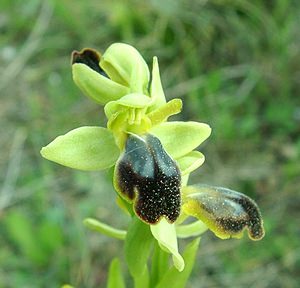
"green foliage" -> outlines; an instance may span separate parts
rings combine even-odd
[[[42,223],[38,223],[38,227],[34,227],[34,223],[29,218],[26,214],[16,211],[11,213],[5,222],[6,229],[8,234],[11,241],[24,256],[31,262],[35,265],[40,266],[45,265],[52,254],[62,243],[63,239],[62,237],[61,228],[55,223],[48,222],[45,218]]]
[[[144,287],[147,287],[147,281],[148,275],[147,261],[149,256],[150,250],[153,240],[150,230],[149,226],[144,223],[135,216],[134,219],[129,227],[125,241],[125,257],[128,268],[131,274],[135,281],[141,281],[144,283]]]
[[[64,283],[70,283],[75,287],[101,287],[106,283],[109,261],[112,256],[122,252],[117,240],[100,239],[92,233],[85,234],[82,220],[93,215],[122,228],[126,221],[119,210],[114,209],[114,194],[104,173],[84,173],[63,169],[40,158],[38,150],[56,136],[85,123],[90,126],[104,126],[104,115],[99,115],[98,107],[84,98],[72,81],[69,62],[71,50],[85,47],[106,48],[112,42],[126,42],[135,46],[146,55],[147,64],[151,64],[153,55],[157,55],[163,69],[161,76],[167,99],[178,97],[184,99],[183,118],[209,123],[214,131],[209,147],[205,148],[206,164],[192,180],[228,186],[255,196],[261,208],[266,226],[266,238],[249,249],[248,240],[217,243],[207,234],[203,237],[199,256],[188,287],[232,287],[233,282],[237,287],[258,286],[263,282],[271,286],[296,287],[299,282],[300,261],[298,243],[300,150],[299,109],[299,17],[300,1],[279,0],[275,1],[215,1],[134,1],[76,1],[2,0],[0,4],[0,59],[2,69],[0,78],[1,112],[0,217],[0,287],[59,287]],[[19,137],[22,132],[25,138]]]
[[[125,284],[123,278],[121,269],[120,264],[120,262],[118,258],[114,258],[111,262],[108,275],[108,279],[109,279],[108,283],[107,288],[125,288]]]
[[[155,286],[156,288],[171,287],[178,288],[185,287],[185,285],[192,271],[194,264],[194,263],[198,249],[200,238],[197,238],[192,242],[188,244],[184,251],[183,256],[185,263],[185,267],[183,271],[179,272],[175,267],[171,267],[159,282],[157,286]]]

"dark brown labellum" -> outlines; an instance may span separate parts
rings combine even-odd
[[[167,220],[172,223],[179,217],[181,201],[180,192],[180,182],[181,180],[180,171],[175,161],[167,154],[158,138],[148,134],[144,138],[134,135],[129,135],[127,140],[124,154],[120,158],[116,166],[115,175],[115,185],[118,192],[127,200],[134,203],[134,209],[138,217],[150,224],[154,224],[158,222],[163,215]]]

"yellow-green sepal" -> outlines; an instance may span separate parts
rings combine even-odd
[[[42,148],[40,152],[43,157],[49,160],[68,167],[81,170],[93,171],[106,169],[114,165],[119,156],[119,150],[112,133],[110,130],[101,127],[85,126],[73,130],[63,135],[59,136],[46,146]]]
[[[88,66],[82,63],[76,63],[72,65],[72,71],[73,79],[77,86],[81,89],[84,94],[93,100],[102,105],[104,105],[110,101],[117,100],[123,96],[129,93],[129,88],[116,82],[115,82],[92,69]]]
[[[147,90],[148,84],[150,77],[149,69],[145,61],[138,51],[133,47],[127,44],[121,43],[114,43],[107,49],[101,58],[100,65],[104,71],[108,74],[109,78],[118,83],[125,86],[129,87],[131,92],[137,92],[147,94]]]
[[[201,152],[197,151],[191,151],[191,152],[176,160],[178,164],[181,171],[181,175],[184,176],[190,173],[198,168],[204,163],[205,159],[205,157]]]
[[[207,124],[195,122],[186,122],[175,121],[171,122],[165,122],[151,128],[149,132],[159,138],[166,151],[175,159],[177,159],[189,153],[198,146],[210,136],[211,132],[211,128]]]
[[[150,95],[153,100],[153,105],[149,108],[149,112],[155,110],[166,103],[166,101],[161,81],[160,76],[158,61],[157,57],[153,57],[152,75],[152,79],[150,85]]]

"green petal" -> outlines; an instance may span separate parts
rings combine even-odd
[[[173,122],[166,122],[156,126],[150,129],[149,133],[153,134],[159,138],[167,152],[174,158],[179,158],[190,152],[198,146],[211,135],[211,128],[207,124],[195,122],[179,122],[175,121]]]
[[[153,126],[165,121],[166,121],[169,116],[177,114],[181,112],[182,106],[182,100],[180,99],[172,99],[172,100],[161,106],[155,110],[147,114],[147,115],[151,121]],[[149,109],[153,110],[152,109],[153,106],[152,105]]]
[[[179,254],[178,249],[177,239],[175,227],[175,224],[169,224],[166,219],[162,218],[160,222],[155,225],[150,225],[151,231],[153,235],[156,239],[163,250],[171,254],[172,254],[173,262],[177,270],[182,271],[183,271],[185,265],[182,256]]]
[[[199,167],[204,163],[205,159],[204,155],[202,153],[198,151],[191,151],[191,152],[182,157],[178,159],[177,158],[177,162],[181,171],[182,176],[183,176],[190,173],[195,170]]]
[[[72,64],[72,69],[73,79],[76,84],[83,92],[85,94],[89,97],[95,101],[100,104],[105,104],[110,101],[116,100],[129,93],[129,89],[125,86],[121,85],[98,73],[87,65],[79,63]]]
[[[41,155],[45,158],[49,160],[60,164],[69,167],[82,170],[102,170],[113,166],[117,160],[119,155],[119,150],[115,143],[113,135],[110,130],[100,127],[81,127],[71,131],[64,135],[58,137],[45,147],[41,148]]]
[[[117,82],[130,88],[132,92],[138,92],[146,94],[147,92],[147,88],[150,76],[149,70],[147,65],[143,58],[137,50],[133,47],[127,44],[121,43],[115,43],[109,47],[101,58],[100,65],[105,71],[112,80]]]
[[[150,107],[150,111],[152,111],[165,104],[167,102],[166,101],[160,77],[158,61],[157,57],[153,57],[152,76],[152,80],[150,86],[150,95],[154,102],[153,106]]]
[[[184,196],[183,212],[199,219],[204,222],[215,235],[222,239],[226,239],[231,237],[238,238],[242,238],[244,229],[247,229],[249,237],[253,240],[259,240],[263,238],[264,234],[263,221],[257,204],[249,197],[241,193],[224,188],[205,185],[186,186],[182,188]]]

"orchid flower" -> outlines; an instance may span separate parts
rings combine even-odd
[[[180,112],[182,108],[182,102],[179,98],[167,102],[162,88],[157,57],[153,57],[151,74],[144,59],[134,47],[121,43],[114,43],[102,55],[93,49],[86,49],[72,54],[72,72],[74,81],[84,94],[103,106],[107,120],[107,127],[84,126],[73,130],[55,139],[41,150],[42,157],[71,168],[92,171],[102,170],[114,166],[114,175],[113,184],[117,193],[117,204],[135,219],[134,237],[128,232],[113,228],[94,219],[86,219],[85,224],[91,228],[120,239],[128,237],[139,239],[140,231],[156,239],[161,249],[173,255],[174,266],[180,271],[184,271],[185,261],[178,250],[177,238],[185,238],[200,235],[209,228],[218,238],[242,237],[244,230],[248,231],[249,238],[259,241],[264,235],[263,221],[259,209],[255,202],[244,194],[223,188],[201,185],[187,185],[189,174],[202,165],[205,159],[203,154],[195,149],[211,135],[211,129],[206,123],[173,121],[167,121],[169,117]],[[193,222],[185,225],[187,217],[192,217]],[[137,273],[142,268],[134,268],[132,273]]]

